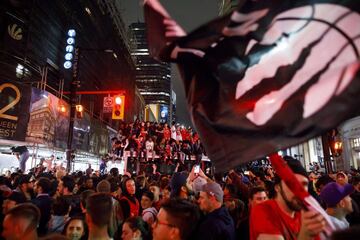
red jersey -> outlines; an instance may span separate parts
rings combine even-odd
[[[145,140],[148,133],[145,127],[141,127],[140,134],[140,135],[144,137]]]
[[[250,214],[250,240],[256,240],[260,234],[281,235],[287,240],[296,239],[298,234],[300,230],[301,222],[301,212],[296,212],[293,218],[281,210],[275,200],[268,200],[257,205],[252,208]]]
[[[163,131],[163,135],[166,140],[169,140],[171,136],[171,132],[169,128],[164,128]]]
[[[119,199],[122,200],[124,200],[128,202],[130,209],[130,217],[134,217],[139,216],[140,210],[140,205],[139,201],[135,198],[135,203],[130,200],[125,196],[123,196]]]
[[[186,129],[181,129],[180,133],[181,132],[182,139],[183,141],[190,140],[190,135]]]

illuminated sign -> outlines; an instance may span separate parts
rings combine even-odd
[[[73,65],[72,61],[74,57],[73,53],[74,51],[75,40],[76,32],[74,29],[69,29],[67,34],[67,38],[68,37],[66,41],[67,45],[65,49],[66,51],[66,53],[64,57],[65,61],[63,65],[65,69],[70,69]]]

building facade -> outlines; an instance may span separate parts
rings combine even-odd
[[[125,120],[130,121],[138,114],[134,108],[135,96],[135,66],[130,53],[129,41],[126,28],[122,20],[120,11],[121,9],[120,0],[98,1],[94,0],[84,1],[59,0],[48,1],[42,0],[35,1],[19,0],[5,0],[0,2],[0,78],[9,79],[35,87],[39,87],[57,96],[69,91],[72,74],[72,69],[67,70],[63,68],[67,34],[69,29],[76,29],[75,46],[80,48],[80,53],[78,69],[79,91],[110,90],[120,90],[126,93]],[[82,104],[91,115],[102,120],[108,124],[114,124],[110,116],[102,114],[102,104],[104,95],[79,95],[77,101]],[[63,98],[68,101],[66,93]]]
[[[344,165],[344,169],[348,170],[352,168],[359,169],[360,165],[360,117],[355,117],[357,118],[350,119],[345,122],[338,128],[341,141],[342,141],[342,153],[337,162],[339,166],[340,165]]]
[[[171,67],[169,63],[161,62],[154,59],[150,56],[146,35],[146,28],[144,23],[137,22],[130,25],[130,30],[132,33],[131,43],[132,41],[132,55],[135,60],[136,84],[145,101],[145,105],[156,104],[160,105],[162,109],[167,109],[167,112],[170,112],[171,106]]]

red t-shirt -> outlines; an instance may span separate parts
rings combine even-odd
[[[286,240],[291,239],[296,239],[297,236],[300,230],[301,222],[301,212],[296,212],[293,218],[281,210],[275,200],[267,200],[266,202],[259,204],[255,206],[251,209],[250,218],[250,240],[256,240],[260,234],[282,235]]]
[[[180,131],[182,136],[182,140],[185,141],[186,140],[190,140],[188,131],[185,129],[181,129],[181,131]]]
[[[169,140],[171,136],[171,132],[169,128],[164,128],[163,131],[164,138],[167,140]]]

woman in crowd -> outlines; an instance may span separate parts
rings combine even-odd
[[[87,239],[87,228],[83,218],[79,217],[73,217],[65,224],[63,234],[64,235],[70,240],[78,240]]]
[[[126,218],[139,216],[140,210],[140,205],[138,199],[137,199],[135,194],[136,192],[136,188],[134,179],[130,178],[123,180],[123,191],[122,195],[120,199],[120,203],[124,212],[124,217]]]

